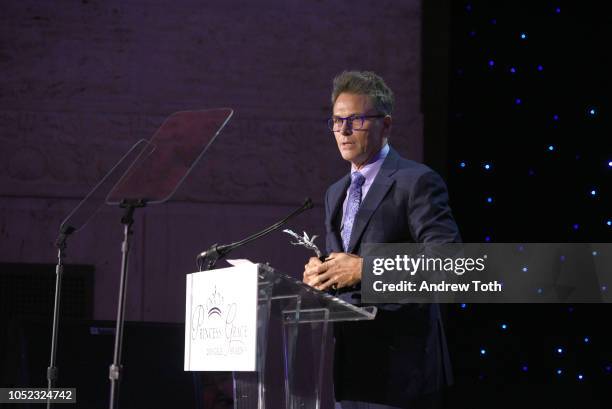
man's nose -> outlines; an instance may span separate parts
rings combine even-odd
[[[344,120],[342,125],[341,132],[342,135],[348,135],[352,134],[352,124],[349,123],[349,120]]]

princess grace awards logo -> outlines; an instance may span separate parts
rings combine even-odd
[[[210,296],[207,301],[206,307],[207,313],[208,318],[217,318],[222,319],[223,314],[222,310],[223,298],[220,294],[215,287],[213,292]]]
[[[197,340],[205,342],[205,356],[214,356],[242,355],[246,352],[245,345],[245,341],[248,336],[248,330],[246,325],[235,325],[236,318],[238,313],[237,303],[225,303],[223,295],[215,286],[207,299],[205,305],[199,304],[193,310],[191,325],[192,332],[191,335],[193,341]]]

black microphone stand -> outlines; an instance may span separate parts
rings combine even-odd
[[[288,222],[292,218],[313,207],[312,200],[307,197],[301,207],[295,210],[285,218],[270,226],[263,230],[237,242],[220,246],[216,244],[212,245],[209,249],[201,253],[197,257],[197,263],[199,271],[206,271],[212,269],[218,260],[222,258],[236,248],[266,235],[278,229]]]
[[[128,265],[131,237],[133,233],[132,226],[134,222],[133,216],[136,208],[146,207],[146,201],[140,200],[123,200],[119,206],[125,210],[120,222],[124,225],[124,237],[121,248],[122,258],[120,280],[119,295],[117,305],[117,313],[113,361],[109,369],[109,378],[111,383],[109,401],[109,408],[112,409],[118,406],[118,401],[119,395],[118,390],[122,367],[121,362],[121,358],[125,311],[127,288]]]
[[[53,322],[51,346],[50,362],[47,371],[47,381],[49,389],[55,388],[58,376],[58,369],[56,366],[56,360],[58,340],[60,307],[61,303],[61,286],[64,269],[63,259],[65,258],[65,250],[67,246],[67,237],[76,230],[71,226],[62,226],[55,244],[58,249],[58,261],[56,267],[56,273],[55,292],[53,316]],[[47,399],[47,408],[51,409],[51,401]]]

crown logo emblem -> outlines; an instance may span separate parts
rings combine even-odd
[[[213,292],[209,297],[206,303],[207,317],[211,318],[215,317],[220,318],[222,317],[223,297],[217,290],[215,285]]]

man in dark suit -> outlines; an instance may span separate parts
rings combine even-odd
[[[374,73],[349,71],[336,76],[332,94],[333,114],[328,123],[334,134],[342,158],[351,163],[351,172],[330,187],[325,195],[327,260],[323,263],[313,256],[305,267],[304,282],[318,289],[334,291],[339,297],[353,304],[361,304],[360,287],[363,263],[360,247],[365,243],[451,243],[460,241],[460,236],[449,207],[446,187],[439,175],[425,165],[403,158],[388,144],[392,124],[393,94],[380,77]],[[441,406],[441,391],[453,381],[438,304],[379,304],[377,317],[372,321],[342,323],[335,326],[334,388],[336,401],[342,409],[423,408],[437,408]]]

